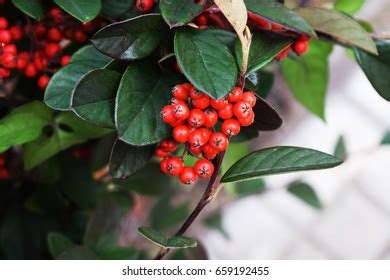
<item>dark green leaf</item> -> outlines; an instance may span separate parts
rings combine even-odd
[[[114,117],[114,113],[116,93],[121,79],[121,74],[113,70],[101,69],[93,70],[83,76],[76,86],[73,92],[71,108],[81,118],[94,124],[102,127],[115,128]]]
[[[365,0],[336,0],[335,3],[335,9],[341,12],[343,12],[352,15],[359,11],[362,7],[364,4]]]
[[[71,15],[82,22],[87,22],[91,21],[98,16],[101,10],[102,6],[101,0],[54,0],[54,2]]]
[[[224,97],[229,93],[235,84],[237,75],[237,66],[234,58],[227,47],[216,38],[208,32],[191,29],[181,29],[176,32],[174,41],[175,47],[175,54],[181,69],[189,81],[198,89],[204,92],[210,96],[217,99]]]
[[[246,88],[257,93],[260,97],[266,98],[268,94],[271,90],[274,83],[275,76],[274,73],[266,71],[261,70],[248,75],[248,76],[246,80]]]
[[[73,242],[67,237],[61,233],[57,232],[50,232],[47,237],[48,246],[50,253],[53,258],[57,258],[59,256],[66,250],[73,245]]]
[[[241,127],[240,133],[236,136],[231,139],[232,144],[233,143],[240,142],[244,142],[257,138],[259,135],[259,130],[253,126],[248,126],[250,127]]]
[[[381,145],[390,145],[390,131],[388,131],[384,136],[381,142]]]
[[[340,136],[337,141],[334,153],[334,156],[344,161],[347,157],[347,152],[345,144],[345,141],[343,136]]]
[[[207,217],[204,221],[204,225],[209,228],[212,229],[219,231],[224,237],[228,239],[229,237],[223,226],[222,219],[222,215],[219,213]]]
[[[92,44],[89,44],[81,48],[73,54],[71,58],[71,62],[78,62],[82,61],[83,62],[87,62],[91,60],[95,60],[100,61],[102,66],[105,65],[110,62],[111,59],[97,50]]]
[[[138,62],[130,65],[127,69],[122,78],[118,91],[116,103],[116,123],[119,139],[129,144],[139,146],[154,144],[169,136],[170,132],[170,128],[162,122],[159,114],[162,107],[168,103],[170,96],[171,89],[178,81],[173,75],[162,75],[156,66],[146,62]]]
[[[303,182],[298,181],[291,183],[288,187],[288,192],[292,194],[301,200],[313,207],[318,209],[322,208],[322,205],[317,195],[311,186]]]
[[[138,229],[138,230],[140,234],[157,245],[165,248],[169,248],[174,249],[181,248],[196,247],[198,243],[194,240],[188,237],[182,236],[178,236],[168,237],[166,236],[162,233],[158,231],[151,228],[142,227]]]
[[[306,21],[293,11],[284,6],[284,5],[273,0],[244,0],[247,7],[248,11],[252,12],[273,22],[277,23],[294,31],[312,36],[316,36],[314,31]]]
[[[17,108],[4,118],[0,120],[0,152],[2,152],[14,145],[20,145],[37,139],[42,133],[43,128],[51,123],[52,117],[52,112],[46,105],[38,101],[34,101]]]
[[[252,39],[249,56],[247,75],[253,73],[262,68],[272,61],[273,61],[276,56],[288,46],[292,44],[292,39],[287,37],[275,36],[264,33],[254,33]],[[238,39],[236,42],[235,52],[238,65],[242,65],[242,53],[241,44]]]
[[[376,41],[377,46],[379,55],[375,56],[361,50],[354,48],[355,54],[358,61],[361,67],[375,89],[382,97],[388,101],[390,101],[390,79],[387,77],[390,77],[390,41]]]
[[[310,111],[325,120],[325,102],[327,87],[328,86],[329,72],[328,58],[332,50],[332,46],[328,43],[319,41],[312,41],[310,44],[310,49],[308,53],[296,59],[286,58],[281,63],[283,76],[292,92],[297,100]]]
[[[251,180],[233,183],[234,184],[227,184],[224,188],[228,187],[228,193],[234,196],[240,198],[245,197],[251,195],[262,193],[265,189],[265,181],[260,178],[252,180]]]
[[[342,13],[329,9],[318,7],[307,7],[305,8],[300,8],[298,12],[316,31],[324,34],[339,43],[350,46],[355,46],[374,54],[377,54],[377,50],[375,44],[368,33],[363,29],[359,23],[350,17]]]
[[[257,98],[257,100],[256,104],[253,108],[255,115],[255,120],[253,126],[257,128],[258,130],[263,131],[275,130],[281,127],[283,123],[283,120],[279,114],[265,99],[261,98]]]
[[[110,158],[110,173],[113,178],[126,178],[143,168],[147,165],[153,155],[155,149],[155,145],[153,145],[138,147],[129,145],[119,140],[117,140],[114,145]]]
[[[166,27],[163,20],[159,14],[147,14],[127,20],[109,25],[100,30],[92,37],[91,41],[98,50],[111,57],[116,59],[133,60],[143,58],[147,56],[154,51],[166,34]]]
[[[201,13],[202,9],[201,5],[197,4],[192,0],[161,0],[160,5],[161,15],[171,28],[184,25],[192,21],[197,15]]]
[[[33,18],[37,20],[43,19],[44,13],[42,5],[42,4],[40,0],[28,0],[30,1],[22,0],[12,0],[12,3],[19,9],[24,13]]]
[[[102,0],[102,13],[110,17],[112,17],[116,18],[125,13],[133,6],[135,1],[133,0]]]
[[[85,247],[76,245],[69,248],[62,253],[57,259],[60,260],[97,260],[99,259],[97,255],[91,250]]]
[[[220,29],[215,29],[208,29],[203,31],[206,32],[215,37],[223,44],[227,46],[228,48],[233,50],[236,41],[237,35],[234,33]]]
[[[161,197],[155,205],[151,213],[152,221],[152,227],[157,230],[161,230],[175,226],[181,223],[186,219],[190,212],[190,210],[187,204],[183,204],[176,206],[178,207],[173,207],[170,200],[171,196],[170,194]]]
[[[223,176],[221,182],[231,182],[248,180],[264,176],[284,173],[308,170],[313,170],[331,168],[341,164],[343,162],[333,156],[315,150],[296,147],[274,147],[256,151],[238,160]]]

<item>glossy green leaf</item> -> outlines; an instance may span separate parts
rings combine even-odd
[[[114,113],[116,93],[122,76],[116,71],[104,69],[96,69],[98,70],[93,70],[83,76],[76,86],[73,92],[71,108],[79,117],[96,125],[111,128],[115,128]]]
[[[292,183],[288,186],[288,192],[292,194],[298,198],[299,199],[313,207],[318,209],[322,208],[322,205],[317,195],[312,187],[304,182],[297,181]]]
[[[145,167],[148,163],[153,155],[155,149],[155,145],[151,145],[139,147],[129,145],[119,140],[117,140],[114,145],[110,158],[110,173],[113,178],[126,178],[141,169]]]
[[[255,120],[253,126],[259,130],[262,131],[266,131],[275,130],[279,128],[283,125],[283,120],[278,112],[264,99],[259,97],[257,100],[256,104],[253,108],[253,110],[255,114]]]
[[[122,15],[128,11],[134,4],[136,0],[102,0],[102,13],[105,15],[112,17],[118,17]]]
[[[101,65],[105,65],[110,62],[111,58],[103,54],[96,49],[92,44],[89,44],[79,49],[73,54],[71,58],[71,62],[81,62],[79,61],[86,62],[93,60],[100,61]]]
[[[161,197],[155,205],[151,213],[152,221],[152,227],[157,230],[161,230],[176,226],[185,221],[191,211],[186,203],[173,207],[171,201],[171,195],[169,194]]]
[[[318,151],[310,149],[295,147],[274,147],[256,151],[238,160],[223,176],[221,182],[231,182],[248,180],[264,176],[285,173],[309,170],[313,170],[331,168],[341,164],[342,161],[328,154]]]
[[[347,157],[347,150],[345,145],[345,141],[343,136],[340,136],[337,141],[334,153],[334,156],[344,161]]]
[[[390,145],[390,131],[388,131],[383,137],[381,141],[381,145]]]
[[[176,32],[174,42],[175,54],[180,67],[187,78],[196,88],[204,92],[210,96],[217,99],[224,97],[229,93],[235,84],[237,75],[237,66],[234,58],[227,47],[220,41],[210,33],[193,29],[181,29]]]
[[[138,229],[139,233],[147,239],[160,246],[166,248],[174,249],[183,248],[195,247],[197,246],[197,242],[195,240],[188,237],[182,236],[178,236],[168,237],[166,236],[162,233],[158,231],[151,228],[142,227]]]
[[[352,15],[359,11],[361,9],[365,2],[365,0],[336,0],[334,6],[335,9],[341,12],[343,12]]]
[[[47,237],[48,246],[50,253],[53,258],[57,258],[59,256],[66,250],[73,245],[73,242],[67,237],[61,233],[57,232],[50,232]]]
[[[42,133],[45,126],[50,125],[52,118],[52,112],[44,103],[37,101],[32,102],[24,105],[17,108],[4,118],[0,120],[0,153],[15,145],[23,144],[37,139]]]
[[[206,32],[211,35],[217,38],[220,42],[228,47],[228,48],[233,50],[234,48],[237,37],[237,36],[235,33],[227,31],[220,29],[215,28],[211,28],[203,31]]]
[[[54,2],[71,15],[82,22],[87,22],[91,21],[98,16],[101,10],[102,6],[101,0],[54,0]]]
[[[257,93],[260,97],[266,98],[268,94],[271,90],[274,83],[275,77],[274,73],[266,71],[260,70],[261,71],[254,72],[247,76],[246,83],[246,88]]]
[[[312,41],[310,44],[310,49],[308,53],[295,59],[287,58],[281,62],[283,76],[296,99],[311,112],[323,119],[325,119],[325,101],[329,77],[329,71],[328,58],[332,50],[332,46],[328,43],[319,41]]]
[[[247,75],[253,73],[262,68],[272,61],[273,61],[276,56],[288,46],[292,44],[293,41],[287,37],[275,36],[264,33],[254,33],[252,39],[249,56],[248,64]],[[242,51],[241,44],[238,39],[236,42],[235,52],[238,65],[242,65]]]
[[[91,40],[95,47],[101,52],[115,59],[132,60],[144,58],[153,52],[157,47],[166,34],[166,27],[161,16],[158,14],[148,14],[133,18],[124,21],[111,24],[106,26],[100,30],[93,36]]]
[[[390,101],[390,79],[388,78],[390,75],[390,41],[377,41],[376,43],[378,50],[379,55],[375,56],[363,51],[356,48],[354,49],[355,55],[361,67],[375,89],[382,97],[388,101]]]
[[[24,13],[33,18],[37,20],[43,19],[44,13],[42,5],[42,4],[40,0],[28,0],[30,1],[22,0],[12,0],[12,3],[19,9]]]
[[[197,4],[192,0],[160,0],[160,7],[161,15],[171,28],[184,25],[192,21],[197,15],[201,13],[202,9],[202,5]]]
[[[312,36],[316,36],[315,32],[309,24],[297,14],[292,10],[289,9],[282,4],[277,2],[274,0],[245,0],[248,11],[252,12],[271,21],[279,24],[294,31]]]
[[[169,75],[163,75],[155,65],[145,62],[139,62],[129,65],[122,78],[118,91],[116,103],[116,114],[115,118],[119,139],[131,145],[140,146],[154,144],[169,136],[171,129],[161,121],[160,111],[169,101],[171,89],[178,81],[175,76]]]
[[[359,23],[350,17],[337,11],[325,8],[317,7],[307,7],[298,9],[298,13],[318,32],[330,37],[330,38],[339,43],[350,46],[355,46],[373,54],[377,54],[377,50],[375,44],[369,35]]]
[[[97,255],[91,250],[89,248],[77,245],[71,247],[66,250],[60,255],[59,255],[57,259],[60,260],[97,260],[99,259]]]

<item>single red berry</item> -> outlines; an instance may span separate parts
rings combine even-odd
[[[63,66],[64,66],[70,63],[71,59],[71,56],[69,55],[65,55],[61,57],[60,61],[60,65]]]
[[[174,114],[173,107],[174,106],[168,105],[163,107],[160,113],[161,116],[163,121],[166,123],[170,123],[176,120],[176,118]]]
[[[240,130],[240,123],[235,119],[228,119],[223,122],[221,127],[221,131],[229,137],[235,136],[239,134]]]
[[[182,84],[175,86],[172,91],[172,95],[175,96],[173,97],[179,100],[185,100],[187,99],[189,95],[189,91],[188,91],[187,87]]]
[[[8,78],[10,74],[10,71],[9,70],[2,67],[0,67],[0,78]]]
[[[202,92],[198,90],[194,87],[192,87],[189,92],[190,92],[190,97],[194,100],[196,100],[202,98],[205,94]]]
[[[241,118],[245,118],[249,116],[249,112],[252,111],[251,107],[248,103],[241,101],[239,102],[238,102],[234,105],[233,110],[234,115],[239,119]]]
[[[11,32],[8,30],[0,30],[0,43],[7,44],[11,42],[12,38]]]
[[[5,45],[2,50],[3,53],[7,53],[6,52],[17,54],[17,49],[16,45],[12,44],[7,44],[9,45]]]
[[[204,112],[206,116],[206,120],[205,121],[204,126],[209,128],[214,127],[218,120],[218,114],[214,109],[210,108],[205,111]]]
[[[146,13],[153,9],[154,5],[154,0],[137,0],[136,3],[136,8],[142,13]]]
[[[164,158],[160,163],[160,168],[162,172],[167,173],[168,173],[167,164],[169,160],[171,157],[168,156]]]
[[[309,47],[309,41],[305,40],[301,40],[294,43],[292,47],[294,51],[297,55],[302,55],[308,51]]]
[[[47,58],[40,54],[41,53],[35,52],[33,58],[33,62],[36,69],[36,70],[41,71],[45,70],[46,69],[49,62],[48,62]]]
[[[188,126],[184,125],[178,125],[180,126],[176,126],[173,131],[173,137],[175,140],[176,141],[180,143],[184,143],[187,142],[190,133],[190,129]]]
[[[1,62],[4,67],[9,68],[11,69],[16,67],[16,59],[17,57],[15,53],[11,52],[4,52],[1,57]]]
[[[210,104],[214,109],[219,110],[223,109],[228,103],[229,102],[225,99],[218,99],[220,100],[211,99]]]
[[[50,80],[50,77],[47,75],[42,75],[38,80],[38,87],[43,90],[44,89],[46,88]]]
[[[11,34],[12,39],[15,41],[20,41],[23,37],[23,32],[22,28],[21,28],[18,26],[14,26],[9,29],[9,30]]]
[[[185,120],[174,120],[174,121],[167,123],[172,127],[174,127],[185,124]]]
[[[59,17],[63,16],[62,15],[62,11],[61,9],[57,7],[54,7],[50,9],[48,13],[49,15],[50,16],[54,18]]]
[[[229,119],[233,117],[233,104],[229,103],[225,105],[224,108],[220,109],[218,112],[219,117],[222,119]]]
[[[90,33],[94,31],[96,27],[96,24],[93,22],[87,22],[88,23],[84,23],[82,26],[83,31],[86,31],[84,32]]]
[[[198,99],[194,100],[192,100],[192,105],[196,108],[203,110],[209,107],[210,101],[210,97],[206,95],[204,95],[204,96]]]
[[[37,69],[35,67],[33,63],[31,63],[27,65],[24,71],[26,77],[31,78],[36,76],[37,74]]]
[[[35,33],[38,38],[42,38],[46,36],[47,29],[45,24],[42,22],[35,24]]]
[[[155,156],[161,158],[165,158],[167,156],[167,152],[161,148],[157,148],[155,151]]]
[[[5,180],[9,179],[10,175],[8,170],[4,168],[2,169],[0,169],[0,178],[1,180]]]
[[[74,34],[73,36],[75,41],[79,43],[85,43],[88,39],[88,37],[86,33],[80,30],[77,30]]]
[[[291,48],[289,47],[287,47],[276,56],[276,59],[279,61],[286,58],[288,56],[288,52],[289,52]]]
[[[206,116],[204,112],[201,110],[196,108],[191,110],[188,118],[188,122],[190,126],[197,128],[203,126],[206,120]]]
[[[255,106],[257,99],[256,101],[256,97],[254,93],[249,91],[248,92],[244,92],[242,97],[242,101],[247,103],[253,108]]]
[[[49,29],[47,33],[47,37],[50,41],[55,42],[59,42],[61,41],[63,37],[61,32],[58,28],[54,27],[53,27]]]
[[[203,128],[199,128],[199,130],[203,133],[204,139],[206,143],[209,141],[210,137],[213,132],[212,130],[202,127]]]
[[[20,52],[17,58],[16,67],[18,70],[22,70],[26,68],[29,62],[29,58],[30,58],[29,54],[26,52],[22,52],[21,54]]]
[[[167,169],[168,173],[174,176],[177,176],[181,174],[184,168],[184,164],[182,159],[178,157],[172,157],[168,160],[167,165]]]
[[[57,55],[61,52],[62,49],[60,45],[55,43],[50,43],[46,46],[45,51],[45,53],[49,59],[50,58],[53,57]]]
[[[199,26],[207,26],[208,22],[208,19],[206,15],[200,15],[196,18],[195,19],[195,23]]]
[[[182,84],[188,91],[189,93],[194,87],[189,83],[186,83]]]
[[[209,143],[208,143],[203,146],[202,147],[203,156],[207,159],[210,160],[214,159],[218,153],[218,151],[213,148]]]
[[[213,148],[218,151],[224,151],[227,149],[229,142],[229,141],[226,135],[222,133],[218,132],[215,132],[210,136],[209,143],[211,146]]]
[[[6,18],[2,17],[0,17],[0,29],[7,29],[8,25],[8,22]]]
[[[211,177],[214,171],[214,166],[209,160],[205,159],[199,159],[195,164],[193,169],[198,177],[203,178],[207,178]]]
[[[165,139],[160,142],[160,146],[164,151],[169,152],[174,152],[177,148],[178,145],[177,142],[173,141],[174,140]]]
[[[190,133],[188,139],[188,143],[192,146],[197,147],[201,147],[208,142],[205,134],[201,129],[196,129]]]
[[[184,167],[182,173],[181,173],[179,178],[182,183],[185,184],[189,185],[194,183],[196,181],[197,177],[197,176],[193,168],[189,167],[185,166],[187,167]]]
[[[180,102],[180,103],[173,105],[173,110],[175,118],[180,121],[182,120],[186,120],[189,116],[190,115],[190,111],[188,107],[184,102]]]
[[[197,147],[189,145],[187,145],[187,148],[191,155],[195,156],[199,155],[202,151],[202,147]]]
[[[252,110],[248,113],[250,114],[245,118],[238,118],[238,122],[239,122],[241,126],[245,127],[249,126],[254,122],[254,118],[255,116],[253,111]]]
[[[236,87],[231,91],[233,92],[229,93],[228,97],[228,101],[231,103],[235,103],[241,101],[243,93],[240,87]]]

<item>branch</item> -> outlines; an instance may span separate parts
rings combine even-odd
[[[216,197],[218,193],[221,188],[220,181],[221,178],[219,173],[223,160],[225,152],[221,152],[217,157],[215,164],[215,171],[212,176],[204,193],[197,205],[190,215],[186,220],[181,227],[174,236],[179,236],[183,235],[192,224],[199,215],[204,208]],[[154,260],[160,260],[165,257],[170,250],[169,248],[161,248],[160,250],[154,258]]]

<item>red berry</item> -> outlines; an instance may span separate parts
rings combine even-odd
[[[204,125],[206,127],[214,127],[218,120],[218,113],[213,109],[209,108],[204,112],[206,116],[206,119]]]
[[[172,127],[174,127],[185,124],[185,120],[175,120],[171,122],[169,122],[169,125]]]
[[[218,151],[224,151],[227,149],[229,142],[229,141],[226,135],[222,133],[218,132],[215,132],[210,136],[209,143],[211,146],[213,148]]]
[[[45,70],[48,64],[48,59],[39,53],[37,51],[34,55],[33,60],[35,68],[39,71],[41,71]]]
[[[182,84],[180,85],[176,85],[172,91],[172,95],[177,99],[181,100],[185,100],[187,99],[189,95],[189,91],[188,91],[187,87]]]
[[[241,101],[243,93],[240,87],[236,87],[231,91],[233,92],[229,93],[228,97],[228,101],[231,103],[235,103]]]
[[[241,126],[245,127],[249,126],[254,122],[254,118],[255,116],[253,111],[252,110],[248,113],[250,114],[245,118],[238,118],[238,122],[239,122]]]
[[[6,18],[2,17],[0,17],[0,29],[7,29],[8,25],[8,22]]]
[[[209,141],[210,137],[213,132],[209,129],[205,128],[200,128],[199,130],[201,131],[204,137],[205,142],[207,143]]]
[[[53,27],[48,30],[47,37],[50,41],[55,42],[59,42],[61,41],[63,37],[61,31],[57,28],[55,27]]]
[[[59,54],[61,51],[62,50],[60,45],[55,43],[50,43],[46,46],[45,50],[45,54],[50,58],[55,56]]]
[[[221,131],[229,137],[238,135],[240,131],[240,123],[235,119],[228,119],[223,122],[221,127]]]
[[[74,40],[79,43],[85,43],[88,39],[88,37],[86,33],[80,30],[79,30],[75,32],[73,38],[74,36]]]
[[[176,119],[180,121],[182,120],[186,120],[189,116],[190,115],[190,111],[188,107],[184,102],[180,102],[180,103],[173,105],[173,112]]]
[[[195,17],[195,23],[199,26],[206,26],[208,24],[208,20],[207,16],[203,15],[199,15],[196,19]]]
[[[61,57],[60,61],[60,65],[63,66],[64,66],[70,63],[71,59],[71,56],[69,55],[65,55]]]
[[[163,107],[160,113],[162,120],[166,123],[170,123],[176,120],[176,118],[174,114],[173,107],[174,106],[168,105]]]
[[[271,23],[267,20],[257,15],[250,12],[248,12],[248,18],[255,24],[259,27],[267,30],[271,29]]]
[[[190,130],[188,126],[184,125],[178,125],[180,126],[176,126],[173,131],[173,137],[175,140],[176,141],[180,143],[184,143],[187,142],[190,132]]]
[[[18,70],[22,70],[26,68],[29,62],[29,58],[30,58],[28,53],[27,52],[23,52],[19,54],[17,58],[16,67]]]
[[[205,109],[208,107],[209,107],[210,101],[210,97],[209,97],[206,95],[205,95],[200,98],[195,100],[192,100],[192,105],[196,108],[204,110]]]
[[[11,32],[8,30],[0,30],[0,43],[7,44],[11,42],[12,38]]]
[[[38,80],[38,87],[43,90],[44,89],[46,88],[50,80],[50,77],[47,75],[42,75]]]
[[[203,126],[206,120],[206,116],[204,112],[201,110],[196,108],[191,110],[188,118],[188,122],[190,125],[191,126],[197,128]]]
[[[169,159],[167,163],[167,169],[168,173],[174,176],[177,176],[181,174],[184,168],[184,164],[182,159],[178,157],[173,157]]]
[[[198,155],[202,152],[202,147],[197,147],[189,145],[188,144],[187,148],[191,155],[197,156]]]
[[[203,146],[202,147],[203,156],[207,159],[210,160],[214,159],[218,153],[218,151],[213,148],[209,143],[208,143]]]
[[[179,178],[182,183],[185,184],[189,185],[195,182],[197,178],[197,176],[194,170],[190,167],[184,167],[182,173],[181,173]]]
[[[224,108],[228,103],[229,102],[225,99],[218,99],[220,100],[211,99],[210,104],[214,109],[219,110]]]
[[[196,88],[192,87],[189,92],[190,92],[190,97],[194,100],[196,100],[202,98],[205,94],[202,92],[197,90]]]
[[[188,139],[188,143],[192,146],[196,147],[200,147],[207,143],[207,137],[204,132],[200,129],[196,129],[190,133]]]
[[[254,93],[249,91],[250,92],[247,92],[243,93],[242,100],[242,101],[247,103],[253,108],[255,106],[257,99],[256,101],[256,97]]]
[[[154,4],[154,0],[137,0],[136,3],[136,8],[142,13],[146,13],[153,9]]]
[[[274,23],[271,24],[271,29],[274,31],[279,32],[284,30],[285,29],[282,25]]]
[[[27,77],[31,78],[36,76],[37,75],[37,71],[33,63],[29,63],[31,64],[28,64],[24,71],[26,77]]]
[[[23,32],[21,28],[17,26],[14,26],[9,29],[9,30],[11,34],[12,39],[15,41],[20,41],[23,37]]]
[[[238,102],[234,105],[233,110],[234,115],[239,119],[241,118],[245,118],[249,116],[250,111],[252,111],[251,107],[248,103],[241,101],[239,102]]]
[[[54,18],[62,16],[62,10],[60,8],[56,7],[52,8],[51,8],[48,13],[49,15],[50,16]]]
[[[35,27],[35,33],[38,38],[42,38],[46,36],[46,33],[47,29],[45,24],[41,22],[39,23],[37,23]]]
[[[96,27],[96,24],[93,22],[86,22],[88,23],[84,23],[82,27],[83,31],[87,32],[89,33],[94,31]]]
[[[201,178],[207,178],[211,177],[214,171],[214,167],[212,163],[208,160],[204,159],[200,159],[195,163],[194,168],[194,170],[197,176]]]
[[[285,59],[288,55],[289,50],[290,52],[290,47],[287,47],[287,48],[280,52],[276,57],[276,59],[280,61],[280,60]]]
[[[178,144],[175,141],[166,139],[160,142],[160,146],[164,151],[169,152],[174,152],[177,148]]]
[[[308,40],[303,40],[299,41],[295,42],[292,47],[294,51],[297,55],[302,55],[307,52],[309,48],[309,44]]]
[[[8,170],[4,168],[2,169],[0,169],[0,178],[1,180],[5,180],[9,179],[10,176]]]
[[[0,79],[3,78],[8,78],[10,74],[10,71],[9,70],[2,67],[0,67]]]
[[[163,171],[161,172],[168,173],[167,164],[170,159],[169,155],[168,157],[165,157],[160,163],[160,169]]]
[[[155,151],[155,156],[161,158],[165,158],[167,156],[167,152],[161,148],[157,148]]]
[[[2,50],[3,53],[9,52],[12,53],[17,54],[17,47],[13,44],[7,44],[9,45],[5,45]]]
[[[11,69],[16,67],[16,54],[12,52],[4,52],[1,57],[1,62],[4,67],[9,68]]]
[[[224,108],[220,109],[218,112],[219,117],[222,119],[229,119],[233,117],[233,104],[229,103],[225,105]]]

